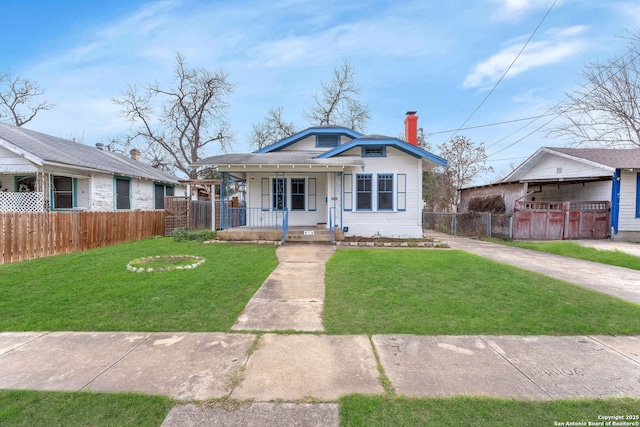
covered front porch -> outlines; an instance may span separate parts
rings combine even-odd
[[[298,171],[256,170],[238,173],[221,172],[221,192],[220,203],[216,203],[220,218],[218,235],[225,240],[323,241],[343,240],[344,234],[342,229],[341,200],[343,171],[328,171],[302,170]],[[238,200],[233,204],[232,199]]]

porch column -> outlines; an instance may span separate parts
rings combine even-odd
[[[212,213],[212,223],[211,227],[213,232],[216,232],[216,206],[215,200],[216,202],[215,195],[215,184],[212,183],[211,186],[210,190],[210,194]]]

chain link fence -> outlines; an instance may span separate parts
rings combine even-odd
[[[423,211],[423,229],[432,230],[449,234],[454,236],[477,237],[493,237],[507,239],[513,239],[513,220],[512,215],[503,214],[471,212],[467,213],[454,213],[432,212]]]

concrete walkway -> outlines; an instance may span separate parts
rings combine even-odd
[[[428,232],[427,236],[437,239],[455,249],[463,250],[490,259],[540,273],[588,288],[615,296],[625,300],[640,304],[640,271],[618,267],[525,249],[461,237],[455,237],[442,233]]]
[[[233,330],[280,331],[290,330],[301,331],[323,331],[322,318],[324,304],[325,280],[325,264],[335,251],[335,247],[327,245],[295,244],[290,244],[283,246],[278,246],[276,254],[280,263],[268,277],[260,288],[250,300],[232,328]]]

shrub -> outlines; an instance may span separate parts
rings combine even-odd
[[[216,233],[211,230],[189,231],[187,227],[182,228],[184,229],[174,229],[172,233],[175,242],[186,241],[203,241],[210,240],[216,237]]]
[[[503,199],[501,195],[492,195],[494,196],[475,197],[470,200],[468,204],[468,210],[471,212],[489,212],[493,213],[502,214],[506,212],[506,207]]]

